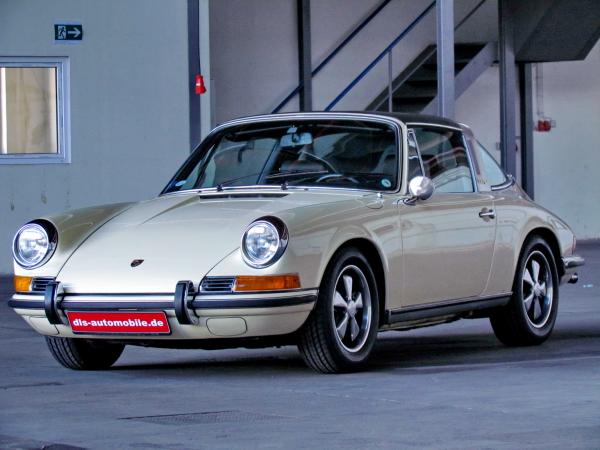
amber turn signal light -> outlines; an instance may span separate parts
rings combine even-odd
[[[31,288],[32,277],[18,276],[14,275],[14,281],[13,279],[15,292],[28,292],[32,289]]]
[[[300,288],[300,280],[298,274],[287,274],[283,275],[263,276],[237,276],[234,287],[234,292],[265,291],[274,291],[296,289]]]

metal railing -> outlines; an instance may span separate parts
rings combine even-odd
[[[343,99],[375,66],[383,59],[387,56],[388,62],[388,109],[392,111],[393,83],[392,52],[396,45],[401,41],[435,8],[436,0],[433,0],[378,56],[357,76],[326,106],[325,111],[329,111]],[[348,44],[392,1],[390,0],[383,0],[373,9],[369,15],[354,28],[342,41],[335,49],[330,52],[316,68],[311,71],[311,77],[314,77]],[[272,113],[277,113],[288,104],[291,99],[299,93],[303,86],[303,82],[298,85],[273,109]],[[460,28],[487,0],[480,0],[475,6],[454,28],[455,31]]]
[[[313,78],[357,35],[370,23],[372,19],[376,17],[392,0],[383,0],[374,8],[370,14],[349,33],[335,49],[330,52],[316,68],[312,70],[311,75]],[[278,113],[293,97],[299,93],[303,86],[301,82],[297,87],[290,92],[273,110],[272,113]]]
[[[382,51],[355,79],[351,81],[325,109],[325,111],[329,111],[353,89],[387,54],[388,56],[388,77],[392,78],[392,51],[399,42],[411,31],[435,8],[436,0],[434,0]],[[392,90],[391,83],[388,83],[388,90],[391,99]]]
[[[392,57],[392,51],[400,41],[414,29],[436,6],[436,0],[434,0],[378,55],[365,69],[342,90],[334,100],[327,105],[324,111],[329,111],[340,101],[387,55],[388,63],[388,109],[392,112],[393,104],[393,80]],[[480,0],[470,12],[454,27],[454,32],[458,29],[484,4],[486,0]]]

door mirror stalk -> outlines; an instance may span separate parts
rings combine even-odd
[[[405,201],[409,204],[413,204],[419,201],[424,201],[428,199],[433,195],[435,188],[433,182],[430,178],[423,176],[416,176],[410,180],[408,188],[410,198]]]

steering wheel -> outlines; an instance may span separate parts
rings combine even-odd
[[[320,182],[335,178],[341,178],[346,179],[350,181],[355,184],[359,184],[360,182],[353,177],[346,175],[338,173],[335,173],[331,174],[326,174],[320,177],[316,180],[317,183]]]
[[[304,155],[307,158],[322,164],[323,165],[324,165],[327,170],[334,173],[338,173],[336,169],[331,163],[320,157],[311,153],[307,152],[303,150],[303,151],[299,152],[300,155]]]

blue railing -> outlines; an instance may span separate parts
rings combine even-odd
[[[329,111],[343,98],[372,70],[374,66],[393,50],[393,48],[429,14],[435,7],[436,1],[434,0],[385,48],[359,75],[346,86],[342,91],[325,109],[325,111]]]
[[[327,105],[324,111],[329,111],[353,89],[386,55],[389,56],[388,65],[389,63],[388,97],[389,107],[391,110],[392,82],[391,57],[391,52],[396,45],[428,15],[435,7],[437,1],[434,0],[386,47],[360,74],[351,82],[344,89],[332,102]],[[454,32],[463,25],[487,0],[480,0],[476,5],[454,28]]]
[[[351,32],[344,39],[316,68],[312,70],[311,75],[313,77],[319,73],[349,42],[367,25],[370,23],[373,18],[377,16],[382,9],[389,4],[391,0],[384,0]],[[271,113],[276,113],[280,111],[293,97],[299,93],[303,86],[301,82],[297,87],[288,94],[276,107]]]
[[[407,35],[435,8],[436,0],[434,0],[385,48],[355,79],[354,79],[345,87],[335,99],[328,104],[324,111],[329,111],[343,99],[387,54],[389,66],[389,94],[391,99],[392,80],[391,65],[391,52],[400,41]],[[336,55],[376,17],[392,0],[383,0],[353,31],[346,36],[343,40],[316,68],[312,70],[311,75],[313,77],[319,73]],[[278,113],[302,88],[304,83],[300,83],[297,87],[288,94],[274,109],[271,113]],[[463,25],[487,0],[480,0],[476,5],[454,28],[455,31]]]

